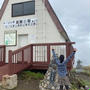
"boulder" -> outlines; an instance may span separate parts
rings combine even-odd
[[[2,87],[6,89],[12,89],[16,87],[17,87],[17,75],[15,74],[10,76],[8,75],[4,75],[2,78]]]

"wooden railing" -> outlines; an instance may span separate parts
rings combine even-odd
[[[44,43],[40,44],[34,44],[28,45],[24,47],[14,51],[11,51],[10,49],[9,54],[9,71],[10,69],[9,74],[11,74],[16,73],[24,69],[34,65],[35,66],[36,64],[36,66],[38,65],[41,69],[46,65],[48,66],[50,63],[51,58],[52,60],[52,49],[55,49],[55,51],[59,57],[60,54],[64,54],[67,58],[68,54],[69,56],[71,52],[71,47],[73,43],[74,45],[74,42],[70,43],[70,42],[66,43],[48,43],[42,44]],[[71,61],[68,65],[68,66],[73,64],[70,63],[72,63]],[[69,66],[71,67],[73,66]]]
[[[6,51],[6,46],[4,45],[0,45],[0,66],[5,64]]]
[[[32,45],[27,45],[29,46],[26,46],[17,50],[13,51],[10,50],[9,53],[9,64],[10,70],[10,74],[16,73],[26,68],[31,65],[32,61]]]

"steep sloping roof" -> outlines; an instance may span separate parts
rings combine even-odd
[[[43,0],[43,2],[44,2],[49,14],[50,14],[51,17],[56,26],[59,31],[63,36],[66,40],[66,41],[70,41],[70,40],[65,30],[60,22],[60,21],[56,15],[53,9],[48,0]],[[2,17],[7,6],[9,0],[4,0],[4,2],[0,11],[0,21]]]
[[[4,0],[4,2],[1,8],[0,13],[0,21],[2,17],[7,5],[9,0]]]
[[[57,28],[62,35],[63,35],[66,40],[66,41],[70,41],[70,40],[66,32],[61,23],[53,9],[48,0],[43,0],[48,11],[48,12],[50,15]]]

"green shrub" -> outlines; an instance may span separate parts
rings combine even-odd
[[[76,73],[76,69],[74,67],[71,71],[72,73]]]
[[[24,72],[20,73],[19,77],[21,78],[19,79],[43,79],[44,78],[44,74],[43,74],[39,72],[37,73],[29,71],[22,71]]]
[[[71,88],[71,90],[77,90],[76,86],[72,85]]]
[[[90,86],[90,82],[86,80],[84,80],[82,81],[86,84],[84,85]]]

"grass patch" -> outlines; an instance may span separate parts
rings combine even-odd
[[[88,76],[90,76],[90,72],[88,71],[83,70],[85,71],[82,72],[80,73]]]
[[[84,66],[83,69],[82,73],[81,71],[80,73],[85,75],[90,76],[90,66]],[[73,73],[76,73],[76,68],[74,68],[70,71]]]
[[[79,90],[75,87],[77,86],[72,85],[70,90]]]
[[[90,86],[90,82],[86,80],[84,80],[85,85]]]
[[[83,66],[84,72],[83,73],[88,75],[89,77],[90,75],[90,66],[85,66],[84,68]]]
[[[37,79],[35,80],[39,79],[43,79],[44,78],[44,74],[43,74],[39,72],[35,73],[35,72],[28,71],[24,71],[19,74],[19,78],[23,80],[26,79],[26,80],[30,79],[28,80],[33,79]]]
[[[76,68],[74,68],[70,71],[73,73],[76,73]]]

